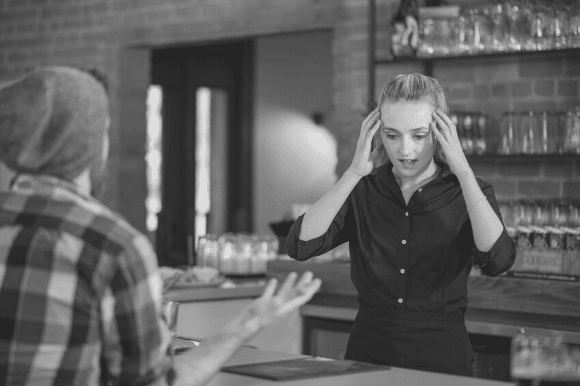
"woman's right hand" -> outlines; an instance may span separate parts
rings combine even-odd
[[[383,148],[382,144],[379,146],[371,153],[372,140],[376,132],[379,128],[381,124],[380,119],[380,112],[379,108],[376,108],[368,115],[362,123],[357,145],[352,163],[348,170],[360,177],[363,177],[369,174],[373,168],[375,159]]]

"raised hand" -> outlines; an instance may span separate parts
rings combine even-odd
[[[457,175],[470,171],[470,167],[466,158],[459,140],[456,127],[449,117],[440,110],[437,110],[432,113],[435,122],[431,122],[431,128],[440,144],[445,155],[446,161],[453,173]]]
[[[276,294],[277,280],[272,278],[268,283],[262,295],[245,308],[239,316],[242,323],[252,331],[256,332],[263,327],[273,322],[278,318],[286,314],[308,302],[319,289],[321,284],[321,280],[313,277],[312,272],[305,272],[297,282],[298,275],[292,271],[287,277]]]
[[[380,112],[378,108],[375,108],[365,119],[362,123],[361,129],[352,163],[348,170],[361,177],[368,175],[372,170],[374,165],[374,161],[381,151],[385,151],[381,143],[371,154],[372,139],[381,124],[380,119]]]

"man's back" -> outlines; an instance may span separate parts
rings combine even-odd
[[[133,382],[139,379],[162,384],[171,365],[167,352],[169,337],[167,330],[159,320],[160,285],[155,258],[147,240],[124,221],[95,200],[78,192],[73,185],[51,177],[20,176],[11,192],[0,192],[0,340],[0,384],[51,384],[60,381],[65,384],[98,384],[101,371],[101,351],[108,369],[108,376]]]

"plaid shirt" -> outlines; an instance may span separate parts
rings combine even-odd
[[[73,185],[53,177],[21,175],[10,191],[0,192],[0,385],[98,385],[103,378],[114,384],[146,384],[165,385],[175,377],[168,349],[171,337],[161,315],[161,283],[155,255],[148,240],[119,216],[91,197],[83,194]]]

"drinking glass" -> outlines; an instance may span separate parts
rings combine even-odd
[[[522,329],[512,340],[511,349],[511,364],[510,368],[511,376],[517,385],[528,385],[532,386],[539,385],[580,385],[579,361],[577,351],[570,348],[564,343],[562,335],[555,331],[530,332]]]
[[[505,112],[502,116],[500,123],[500,133],[501,137],[500,144],[498,151],[501,154],[512,154],[517,152],[515,144],[516,138],[515,139],[516,127],[517,127],[516,122],[517,114],[513,112]]]
[[[434,25],[434,18],[425,18],[420,21],[419,29],[420,33],[420,41],[418,49],[418,55],[423,57],[430,56],[434,56],[434,32],[435,34]]]
[[[509,7],[508,5],[502,2],[498,2],[490,7],[491,35],[491,51],[505,51],[509,49],[508,43],[509,37],[506,19],[506,12]]]
[[[504,19],[506,35],[506,49],[510,51],[518,51],[523,49],[523,42],[528,30],[525,23],[525,14],[522,10],[524,4],[520,1],[510,0],[512,1],[504,1],[503,6],[505,15]]]
[[[532,224],[539,227],[543,227],[549,225],[550,225],[550,209],[548,205],[544,202],[540,201],[536,201],[533,207],[532,212],[533,210]]]
[[[162,314],[165,321],[168,327],[172,334],[172,340],[176,333],[178,319],[179,303],[174,301],[167,300],[163,300],[162,305]],[[174,355],[174,347],[172,341],[170,348],[171,354]]]
[[[550,145],[551,145],[550,140],[550,134],[551,115],[548,111],[544,111],[539,113],[539,129],[538,127],[539,140],[538,149],[540,153],[544,154],[548,154]]]
[[[567,111],[566,116],[565,129],[564,148],[564,152],[577,154],[580,153],[580,107],[577,107],[573,110]]]
[[[567,45],[570,48],[575,48],[580,47],[580,4],[576,3],[572,3],[568,8],[569,18],[566,35]]]
[[[519,132],[520,136],[521,152],[524,154],[536,154],[541,153],[541,136],[539,130],[538,119],[537,121],[538,116],[533,111],[529,111],[529,112],[522,114],[520,122],[520,130]]]
[[[218,257],[219,249],[218,239],[217,235],[211,234],[206,234],[205,236],[201,236],[198,242],[197,254],[197,258],[196,265],[203,267],[211,267],[219,269],[219,261]]]
[[[456,28],[455,37],[455,46],[457,50],[457,54],[467,54],[471,53],[472,49],[473,33],[473,28],[472,19],[470,18],[468,10],[462,9],[457,19],[455,24]]]

